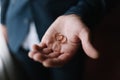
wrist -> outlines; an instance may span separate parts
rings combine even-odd
[[[62,15],[57,18],[68,18],[66,17],[72,18],[76,18],[80,19],[82,18],[78,15],[76,14],[64,14],[66,15]]]

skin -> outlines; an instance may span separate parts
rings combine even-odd
[[[98,58],[98,52],[91,43],[90,40],[90,31],[88,27],[83,23],[79,16],[75,15],[76,14],[72,14],[70,15],[66,15],[58,17],[49,28],[44,35],[40,43],[36,45],[36,43],[33,47],[33,50],[29,52],[29,56],[30,58],[43,64],[43,66],[48,67],[57,67],[62,66],[70,60],[76,53],[76,52],[80,46],[81,45],[86,54],[87,55],[92,58],[94,59]],[[55,35],[58,34],[59,34],[65,37],[66,39],[65,43],[63,43],[59,41],[57,41]]]
[[[7,30],[5,26],[5,25],[0,24],[1,29],[4,37],[5,37],[6,42],[8,42],[7,35]]]
[[[86,55],[87,55],[91,58],[95,59],[98,58],[98,52],[91,43],[90,40],[90,30],[82,21],[79,16],[75,15],[76,14],[72,14],[70,15],[65,15],[58,17],[48,29],[44,35],[40,43],[34,45],[32,51],[29,52],[28,56],[32,59],[43,64],[43,66],[48,67],[58,67],[62,66],[70,60],[76,53],[77,55],[77,51],[81,44]],[[5,27],[6,26],[0,25],[2,26],[2,30],[7,42],[7,31]],[[57,39],[56,38],[56,34],[58,34],[62,35],[62,39],[61,37]]]

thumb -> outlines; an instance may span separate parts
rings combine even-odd
[[[83,50],[85,51],[86,55],[87,55],[92,58],[94,59],[98,58],[99,54],[98,56],[98,52],[91,43],[90,40],[90,30],[87,28],[83,29],[79,34],[79,37],[81,41]]]

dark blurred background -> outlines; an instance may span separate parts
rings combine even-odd
[[[118,2],[116,6],[117,7],[112,8],[112,9],[108,15],[106,15],[104,19],[99,26],[94,29],[92,33],[95,46],[97,47],[100,52],[100,58],[97,60],[87,59],[85,67],[84,80],[120,80],[120,5]]]

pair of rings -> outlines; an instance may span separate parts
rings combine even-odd
[[[55,35],[55,40],[56,40],[54,44],[53,49],[55,52],[60,52],[61,48],[61,44],[63,44],[67,42],[67,38],[63,35],[59,33],[58,33],[56,34]]]

